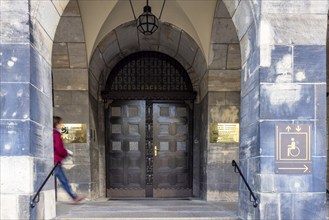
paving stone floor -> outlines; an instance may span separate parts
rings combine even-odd
[[[196,199],[186,200],[153,199],[147,200],[109,200],[104,198],[102,199],[98,199],[94,201],[85,201],[78,204],[73,204],[69,202],[57,202],[57,215],[56,220],[66,220],[89,219],[101,220],[105,219],[114,220],[130,220],[134,219],[141,220],[154,220],[158,219],[165,220],[163,219],[178,220],[194,220],[198,219],[203,220],[228,219],[232,220],[237,218],[237,203],[227,202],[208,202]]]

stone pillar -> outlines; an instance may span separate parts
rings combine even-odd
[[[68,124],[73,123],[82,124],[86,124],[86,142],[82,143],[66,143],[65,147],[73,152],[74,156],[63,162],[63,166],[72,189],[76,193],[80,196],[88,197],[89,198],[98,196],[98,185],[96,181],[92,182],[92,178],[98,180],[98,173],[96,168],[98,167],[98,153],[91,152],[90,145],[94,145],[94,133],[89,124],[90,109],[88,89],[88,65],[85,40],[80,10],[76,0],[71,0],[67,5],[62,14],[56,32],[54,40],[52,58],[53,85],[54,99],[54,114],[63,118],[64,122]],[[71,199],[62,187],[58,187],[57,194],[58,201],[71,201]],[[94,163],[96,166],[91,166],[91,159],[95,159]]]
[[[8,1],[0,0],[0,106],[0,205],[0,219],[50,219],[56,216],[55,205],[54,179],[50,178],[40,195],[40,201],[34,209],[30,209],[30,200],[53,167],[52,120],[51,70],[50,65],[47,38],[51,41],[44,28],[40,28],[43,22],[37,23],[33,21],[36,17],[34,4],[27,0],[20,0]],[[45,41],[39,41],[42,37]]]
[[[200,86],[200,94],[201,126],[198,126],[201,134],[200,139],[200,144],[201,156],[200,160],[201,172],[201,197],[209,201],[238,201],[237,195],[239,178],[233,171],[232,160],[239,160],[239,142],[234,142],[226,143],[222,141],[218,142],[211,139],[212,135],[212,128],[215,124],[232,123],[239,123],[240,97],[240,83],[241,61],[239,41],[235,27],[232,18],[225,5],[222,1],[218,1],[214,17],[209,56],[209,63],[208,70],[202,78]],[[198,119],[199,115],[194,118]]]
[[[256,193],[259,200],[258,208],[253,208],[249,200],[249,193],[244,184],[240,182],[239,205],[239,216],[243,219],[325,219],[326,213],[326,85],[326,50],[327,2],[303,1],[286,1],[284,5],[279,1],[262,1],[261,10],[259,20],[250,27],[246,36],[250,51],[248,59],[243,67],[242,76],[241,124],[240,166],[248,182]],[[289,175],[275,169],[276,157],[276,149],[280,143],[276,133],[276,125],[309,125],[311,129],[310,143],[312,164],[307,172],[291,169]]]

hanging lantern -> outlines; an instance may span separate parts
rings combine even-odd
[[[148,0],[146,6],[144,6],[144,12],[138,17],[137,22],[137,28],[142,34],[146,35],[150,35],[154,33],[158,28],[159,27],[159,23],[158,18],[154,15],[153,15],[151,11],[151,7],[148,4]]]

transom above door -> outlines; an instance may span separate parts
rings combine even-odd
[[[187,72],[179,62],[167,55],[158,52],[148,51],[133,53],[120,61],[112,70],[108,77],[105,90],[102,91],[102,96],[103,100],[182,100],[194,100],[196,96],[196,92],[193,91],[193,87]]]

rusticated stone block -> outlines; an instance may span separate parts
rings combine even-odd
[[[41,92],[37,89],[31,85],[30,90],[30,106],[31,104],[30,116],[31,120],[32,120],[41,124],[44,125],[50,121],[51,121],[51,107],[52,109],[51,97],[46,96],[45,94]],[[34,107],[37,106],[39,107]]]
[[[159,46],[158,44],[160,36],[161,29],[161,25],[159,29],[151,35],[145,35],[139,32],[139,30],[137,33],[139,41],[140,49],[141,50],[146,50],[157,51]]]
[[[326,71],[326,46],[310,45],[304,45],[306,46],[298,45],[294,45],[294,57],[293,55],[294,62],[294,82],[326,82],[326,74],[324,74]]]
[[[92,59],[90,63],[90,67],[89,69],[97,81],[99,80],[101,74],[106,68],[106,62],[105,64],[104,59],[102,54],[99,49],[100,48],[96,48],[93,55]]]
[[[216,106],[224,106],[225,104],[225,92],[209,92],[208,95],[208,99],[209,99],[208,101],[209,105]]]
[[[13,5],[12,1],[1,1],[0,13],[1,15],[1,27],[0,29],[1,43],[18,43],[16,42],[25,43],[30,43],[30,34],[28,6],[29,2],[28,0],[23,0],[21,1],[15,1],[15,8]]]
[[[240,117],[241,127],[246,126],[248,126],[255,123],[259,120],[259,114],[257,114],[259,110],[259,89],[256,87],[250,91],[247,96],[241,97],[241,110]]]
[[[268,0],[266,1],[262,1],[261,6],[262,13],[265,14],[273,13],[278,14],[327,14],[328,10],[328,2],[326,1],[315,1],[301,0],[297,1],[291,0],[280,1],[274,0]]]
[[[51,66],[43,56],[37,51],[32,47],[31,48],[30,69],[30,81],[32,85],[38,89],[41,93],[50,98],[51,98],[52,94],[52,89]]]
[[[238,39],[241,39],[245,34],[249,28],[252,23],[256,23],[254,21],[254,15],[251,9],[251,2],[247,1],[240,1],[240,2],[232,18],[234,24],[236,28],[234,29],[236,30]]]
[[[293,216],[297,219],[323,219],[326,214],[326,208],[327,210],[326,201],[326,194],[324,189],[323,193],[300,193],[295,195],[292,201],[294,209],[293,212]],[[280,203],[284,203],[284,199],[283,201]]]
[[[186,33],[183,31],[182,30],[181,36],[178,52],[190,66],[191,66],[195,58],[196,54],[198,51],[198,46],[194,40]]]
[[[57,107],[61,106],[62,105],[68,105],[72,103],[72,91],[66,90],[62,91],[64,90],[55,90],[54,93],[54,106]]]
[[[87,60],[86,47],[85,43],[68,43],[68,51],[70,64],[70,68],[87,68]]]
[[[33,164],[33,158],[27,156],[21,157],[23,156],[14,156],[10,157],[1,157],[0,164],[0,175],[1,191],[4,195],[9,194],[15,195],[16,194],[31,194],[34,192],[33,183],[34,175]],[[21,179],[19,182],[16,177],[20,177]],[[9,205],[13,206],[18,203],[13,203]],[[1,207],[5,203],[2,203]]]
[[[224,1],[219,1],[218,0],[217,5],[215,12],[215,16],[213,17],[224,18],[231,18],[231,16],[228,11],[225,5],[226,4],[222,2]]]
[[[108,65],[115,57],[117,57],[121,59],[120,54],[119,42],[118,41],[116,35],[114,31],[112,31],[102,40],[98,46],[100,53],[101,53],[105,63]],[[93,61],[93,56],[92,59]]]
[[[239,2],[242,0],[223,0],[223,2],[227,9],[231,17],[232,16],[233,16],[234,13],[239,4]]]
[[[42,184],[54,166],[53,159],[53,153],[54,155],[53,151],[50,158],[47,158],[37,157],[33,159],[34,163],[33,164],[33,170],[36,170],[38,173],[38,175],[35,175],[33,179],[33,191],[36,192]],[[43,190],[50,190],[54,189],[54,180],[55,176],[51,176],[45,185],[44,184]],[[52,134],[51,132],[51,136],[52,138]],[[52,143],[51,143],[52,145],[54,144]]]
[[[62,17],[58,25],[55,37],[54,42],[85,42],[83,28],[82,24],[81,17]]]
[[[31,90],[30,84],[22,83],[13,84],[9,83],[2,83],[0,92],[1,92],[0,100],[1,106],[0,111],[1,119],[28,119],[30,114],[30,88]]]
[[[242,38],[239,45],[240,45],[241,59],[241,65],[243,66],[248,62],[248,69],[249,69],[251,73],[254,72],[255,68],[258,68],[259,66],[260,59],[259,55],[254,61],[249,61],[248,60],[250,56],[252,60],[252,56],[254,56],[254,54],[258,54],[261,52],[259,52],[257,44],[258,42],[255,40],[257,36],[256,29],[256,27],[253,23],[247,32]]]
[[[14,194],[2,194],[0,198],[0,204],[1,202],[0,211],[0,219],[22,219],[22,217],[29,218],[29,216],[21,216],[19,210],[20,207],[17,205],[19,196]],[[2,191],[3,193],[3,190]]]
[[[190,74],[190,77],[192,77],[191,81],[199,81],[204,74],[206,73],[207,69],[207,64],[202,51],[199,48],[195,56],[194,61],[192,66],[195,74],[195,76],[191,76]]]
[[[53,143],[53,135],[52,126],[48,128],[40,125],[40,124],[33,121],[30,124],[30,155],[32,155],[38,158],[46,158],[45,160],[49,159],[51,162],[53,158],[53,147],[52,149]],[[51,121],[50,117],[48,120]]]
[[[272,219],[276,219],[278,218],[278,214],[280,210],[280,203],[278,203],[279,195],[280,194],[272,194],[264,193],[260,193],[259,198],[261,202],[259,205],[259,210],[261,218],[259,219],[267,219],[265,218]],[[290,209],[292,208],[290,207],[288,208]],[[287,209],[288,207],[288,206],[286,207]],[[266,212],[266,216],[265,214]]]
[[[212,40],[211,44],[212,43],[239,43],[238,37],[237,36],[235,27],[233,22],[232,19],[226,18],[214,18],[213,30],[211,38]]]
[[[209,106],[209,115],[210,119],[209,122],[212,123],[220,122],[223,123],[238,123],[239,121],[239,107],[235,106]]]
[[[292,52],[293,50],[291,46],[275,45],[277,46],[273,46],[270,55],[270,61],[271,65],[269,67],[265,67],[260,69],[260,78],[261,82],[289,83],[292,82],[293,68],[293,61]]]
[[[137,28],[136,27],[136,23],[134,22],[130,22],[122,25],[115,29],[115,30],[119,44],[119,45],[121,52],[125,54],[125,55],[129,55],[131,52],[132,51],[138,51],[139,49]]]
[[[88,90],[88,73],[87,69],[53,69],[53,79],[54,89],[57,90]]]
[[[240,92],[225,92],[225,104],[227,105],[231,105],[240,106]]]
[[[30,62],[25,58],[30,57],[30,45],[18,44],[7,44],[5,45],[1,44],[0,47],[2,55],[0,56],[1,62],[1,67],[0,76],[1,82],[29,82],[29,76],[30,75],[26,74],[26,70],[30,69]]]
[[[284,16],[280,14],[267,14],[262,16],[262,28],[269,30],[260,34],[260,38],[261,46],[264,41],[264,46],[272,46],[270,45],[266,45],[266,41],[273,45],[277,44],[286,45],[294,44],[299,45],[325,45],[326,39],[326,35],[327,23],[327,18],[326,14],[321,15],[305,14],[305,16],[299,16],[299,14],[288,14]]]
[[[48,1],[30,1],[31,21],[34,25],[37,21],[40,25],[50,37],[52,39],[54,39],[55,34],[58,22],[59,22],[60,18],[60,16],[57,11],[55,6],[53,5],[52,1],[46,0]]]
[[[178,48],[181,34],[181,30],[170,24],[165,22],[161,24],[161,28],[160,41],[159,51],[167,54],[173,57],[176,55]]]
[[[72,123],[87,123],[89,114],[89,112],[85,110],[89,108],[88,105],[81,105],[74,104],[76,105],[64,105],[59,107],[55,107],[54,110],[54,115],[59,115],[63,118],[70,121]],[[74,110],[71,109],[75,108],[74,109]]]
[[[200,93],[200,100],[205,99],[203,98],[207,95],[208,91],[208,75],[209,71],[206,73],[205,74],[201,80],[200,85],[199,91]]]
[[[31,29],[30,27],[31,33],[31,45],[32,43],[34,49],[40,53],[45,60],[49,63],[51,63],[51,59],[53,42],[52,38],[49,35],[41,25],[39,22],[36,22],[31,24]]]
[[[296,119],[296,114],[298,115],[298,119],[309,119],[314,118],[315,114],[314,107],[314,85],[288,84],[267,84],[265,85],[261,85],[260,90],[260,103],[262,103],[260,106],[260,117],[263,119]]]
[[[93,73],[89,73],[88,79],[89,87],[89,93],[91,96],[92,97],[96,100],[98,100],[99,97],[97,96],[99,95],[98,90],[99,81],[97,80],[96,79],[92,74]]]
[[[241,60],[240,45],[238,44],[230,44],[228,47],[227,64],[226,69],[238,70],[241,69]]]
[[[226,68],[227,56],[228,49],[228,45],[224,44],[211,44],[211,47],[209,57],[209,69],[224,69]]]
[[[67,4],[63,13],[62,16],[80,16],[80,12],[78,4],[76,0],[70,0],[68,4]]]
[[[211,91],[240,91],[240,71],[238,70],[209,70],[208,85],[208,90]]]

